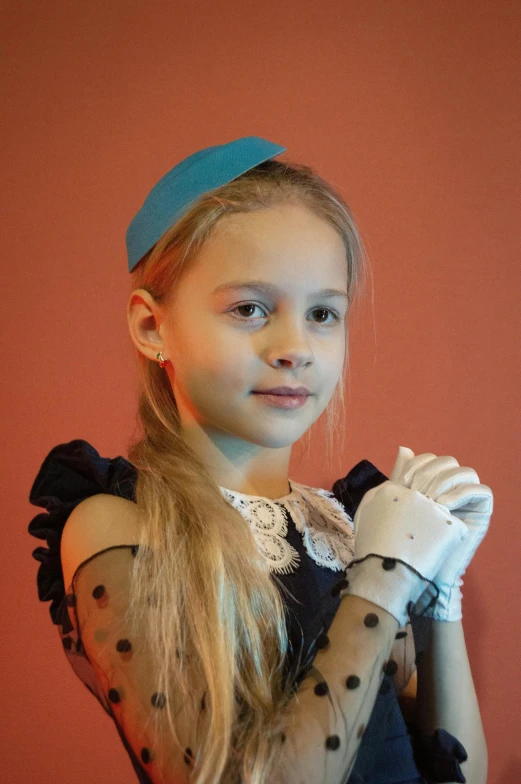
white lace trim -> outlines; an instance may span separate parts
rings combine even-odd
[[[296,571],[300,563],[299,553],[286,539],[288,525],[284,510],[289,513],[302,537],[304,546],[309,555],[317,564],[335,571],[343,571],[354,557],[354,531],[352,518],[347,514],[343,506],[330,491],[311,487],[289,480],[291,491],[288,495],[275,500],[264,497],[244,494],[221,487],[221,491],[226,500],[243,515],[249,524],[260,552],[264,555],[270,571],[286,574]]]

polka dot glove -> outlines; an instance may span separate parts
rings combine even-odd
[[[401,460],[391,477],[397,483],[422,493],[436,504],[440,505],[466,525],[469,535],[455,547],[449,557],[443,561],[434,579],[440,592],[435,605],[427,608],[428,600],[427,594],[423,594],[415,603],[411,611],[437,620],[457,621],[462,619],[462,577],[487,531],[493,509],[493,494],[489,487],[479,483],[479,478],[474,469],[460,466],[455,457],[426,453],[415,456],[413,451],[401,446]]]
[[[463,522],[449,513],[446,508],[425,497],[422,493],[388,480],[366,492],[359,505],[353,520],[355,537],[354,558],[347,570],[348,587],[341,593],[357,595],[382,607],[394,616],[402,627],[407,623],[409,602],[415,603],[426,589],[425,581],[433,579],[444,562],[468,535],[468,528]]]

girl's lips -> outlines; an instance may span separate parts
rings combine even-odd
[[[304,405],[310,395],[297,395],[275,394],[270,394],[255,392],[259,399],[269,405],[275,407],[287,409],[291,409],[298,408]]]
[[[297,387],[295,388],[282,386],[280,387],[263,389],[259,390],[254,390],[254,393],[261,394],[289,395],[290,396],[306,396],[311,394],[307,388],[303,386]]]

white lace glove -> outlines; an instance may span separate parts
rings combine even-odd
[[[493,509],[493,494],[489,487],[480,483],[477,473],[471,467],[461,467],[456,459],[450,456],[438,457],[430,452],[415,456],[413,451],[405,447],[400,447],[399,459],[395,465],[390,478],[396,483],[417,491],[444,507],[468,527],[469,536],[455,545],[450,556],[444,560],[433,580],[440,592],[435,605],[427,608],[429,597],[425,592],[414,604],[412,612],[443,621],[457,621],[462,619],[462,577],[487,531]]]

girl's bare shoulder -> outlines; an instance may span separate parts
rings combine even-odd
[[[77,567],[88,558],[102,550],[115,545],[130,545],[138,543],[139,513],[136,503],[121,497],[103,493],[87,497],[73,509],[67,520],[62,533],[60,549],[61,562],[65,588],[69,587]]]

